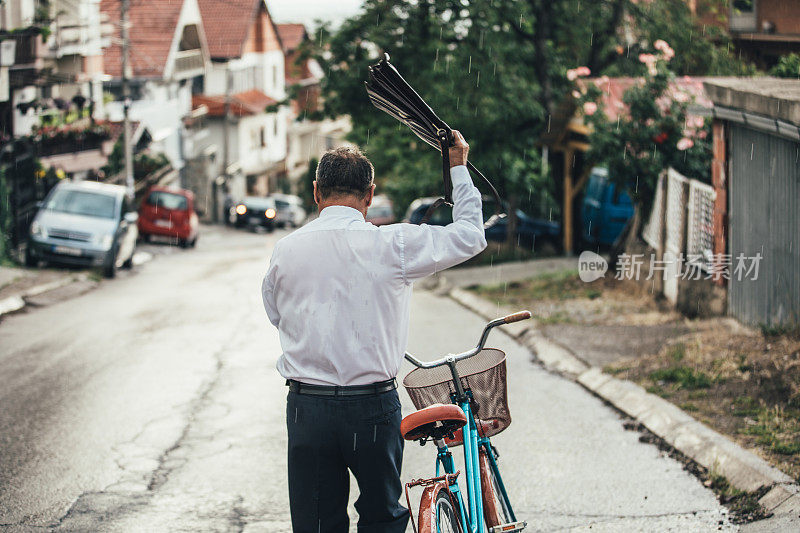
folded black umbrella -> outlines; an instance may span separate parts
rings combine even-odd
[[[389,55],[384,53],[384,57],[376,64],[369,67],[368,79],[365,83],[367,93],[373,105],[408,126],[420,139],[440,151],[442,155],[443,167],[444,196],[436,201],[428,210],[422,220],[423,223],[427,221],[434,209],[443,204],[452,206],[452,185],[449,169],[449,147],[455,145],[452,129],[444,122],[406,81],[389,61]],[[501,212],[502,201],[497,191],[489,180],[468,161],[467,167],[486,183],[496,200],[497,211],[484,225],[489,227],[506,215]]]

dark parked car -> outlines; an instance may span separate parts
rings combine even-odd
[[[155,186],[150,188],[139,210],[138,228],[140,233],[147,241],[152,236],[162,236],[177,239],[181,247],[195,246],[198,236],[199,224],[198,217],[194,209],[194,196],[192,192],[184,189],[171,189]]]
[[[517,216],[517,239],[520,245],[538,249],[546,247],[552,250],[556,249],[560,232],[560,223],[541,219],[533,218],[518,209],[516,212]],[[404,221],[419,224],[428,208],[437,198],[430,197],[415,199],[409,207]],[[506,240],[508,216],[485,230],[487,240],[502,242]],[[452,222],[452,209],[446,206],[442,206],[434,210],[428,223],[432,225],[446,225]],[[485,222],[495,213],[495,200],[491,197],[483,197],[483,216]]]
[[[58,184],[45,198],[30,227],[30,236],[25,257],[26,266],[36,266],[39,261],[84,266],[101,266],[106,277],[114,277],[118,267],[131,268],[138,234],[137,225],[138,214],[133,210],[123,186],[86,182],[65,182]]]
[[[271,232],[275,229],[277,210],[275,199],[267,197],[258,197],[250,196],[231,207],[230,217],[231,222],[237,227],[247,227],[251,229],[262,227]]]
[[[582,206],[582,239],[589,244],[612,245],[615,241],[634,212],[634,207],[628,194],[609,181],[607,169],[600,167],[594,167],[591,172],[584,194]]]
[[[273,198],[276,204],[277,214],[275,218],[275,223],[277,227],[291,227],[295,228],[302,225],[307,215],[302,206],[302,199],[294,195],[282,194],[273,194],[269,197]]]

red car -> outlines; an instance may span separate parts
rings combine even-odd
[[[194,209],[194,196],[192,192],[184,189],[170,189],[163,187],[155,186],[150,188],[139,209],[138,227],[139,233],[147,242],[151,236],[162,236],[177,240],[181,247],[194,246],[198,238],[199,222],[198,217]]]

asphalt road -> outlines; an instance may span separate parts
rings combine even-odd
[[[283,233],[255,234],[217,228],[207,229],[194,251],[151,246],[156,259],[82,294],[1,320],[0,332],[0,530],[9,531],[216,531],[277,532],[290,531],[285,466],[284,383],[273,367],[280,352],[277,333],[268,323],[260,301],[260,283],[273,244]],[[501,454],[500,462],[518,516],[529,521],[529,531],[732,531],[724,509],[701,483],[652,445],[640,443],[638,433],[624,430],[620,416],[576,384],[545,372],[531,360],[529,353],[501,333],[494,333],[489,344],[508,352],[512,427],[493,439]],[[483,321],[450,300],[419,290],[413,300],[409,350],[426,360],[467,348],[476,341]],[[431,476],[435,449],[411,443],[405,450],[404,478]],[[413,408],[403,392],[404,414]]]

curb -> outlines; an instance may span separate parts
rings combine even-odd
[[[0,301],[0,316],[21,310],[27,305],[27,299],[33,297],[55,290],[75,282],[86,281],[89,277],[85,274],[81,273],[73,276],[65,276],[59,279],[32,287],[20,294],[8,297]],[[144,264],[152,260],[154,256],[147,252],[136,252],[133,257],[133,264],[136,266]]]
[[[542,363],[546,369],[564,375],[642,424],[650,431],[682,453],[710,471],[722,474],[736,489],[751,492],[767,486],[771,489],[758,501],[768,512],[780,515],[800,512],[800,488],[791,477],[770,465],[764,460],[698,421],[668,401],[647,392],[637,384],[605,374],[597,367],[590,367],[568,350],[541,335],[535,325],[522,322],[500,327],[509,335],[531,351]],[[489,320],[510,312],[465,290],[453,289],[448,295],[464,307]]]

